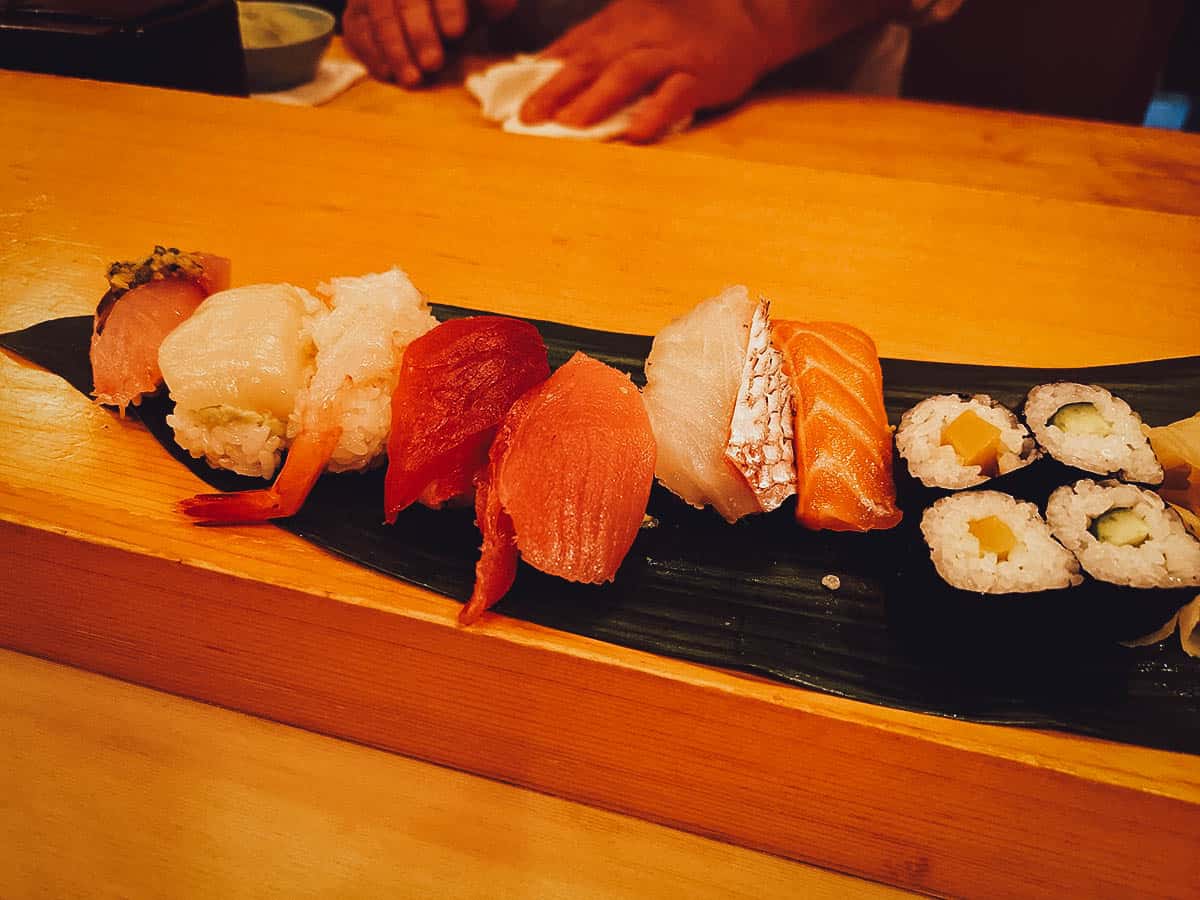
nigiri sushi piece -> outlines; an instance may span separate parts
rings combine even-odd
[[[795,454],[797,469],[797,520],[807,528],[855,531],[892,528],[900,522],[902,514],[896,505],[892,466],[892,440],[883,401],[882,373],[874,341],[862,331],[845,323],[775,321],[772,339],[783,354],[795,401]]]
[[[113,263],[108,270],[109,289],[99,303],[94,319],[90,350],[95,398],[102,404],[117,406],[123,415],[127,406],[139,404],[143,395],[157,391],[163,381],[157,355],[162,340],[192,313],[208,295],[226,289],[230,280],[230,261],[222,257],[197,252],[185,253],[175,248],[156,246],[150,256],[142,261]]]
[[[501,421],[516,399],[550,375],[545,346],[537,329],[529,323],[505,317],[483,316],[447,321],[411,342],[404,353],[397,389],[392,396],[392,424],[388,447],[388,467],[385,483],[385,509],[387,522],[394,522],[398,512],[418,500],[433,508],[473,493],[475,477],[486,467],[488,451]]]
[[[397,385],[402,355],[409,342],[437,325],[421,295],[398,267],[387,272],[350,278],[336,278],[318,287],[318,292],[329,297],[331,311],[311,319],[306,328],[315,346],[315,366],[309,382],[296,394],[295,405],[288,418],[287,435],[292,442],[279,477],[270,489],[217,494],[202,494],[180,503],[181,512],[211,524],[258,522],[295,514],[302,506],[318,477],[326,471],[364,470],[382,459],[391,423],[391,397]]]
[[[700,304],[662,329],[655,338],[645,366],[647,382],[643,397],[658,445],[658,481],[690,505],[700,508],[711,505],[728,521],[775,508],[794,491],[794,473],[790,460],[790,384],[781,374],[781,360],[769,340],[767,301],[754,301],[744,286],[735,286]]]
[[[165,419],[173,429],[176,442],[196,458],[204,458],[209,465],[249,476],[270,478],[276,470],[282,453],[291,441],[286,430],[298,395],[312,376],[315,366],[316,347],[309,329],[312,320],[328,313],[322,303],[308,291],[286,284],[261,284],[235,288],[213,294],[184,322],[163,340],[157,358],[176,409]]]
[[[642,523],[654,476],[656,452],[650,421],[640,394],[628,376],[578,352],[548,379],[519,398],[506,414],[490,450],[488,467],[480,480],[476,496],[477,521],[484,536],[473,595],[460,613],[460,623],[470,624],[505,594],[513,582],[518,555],[538,570],[572,581],[597,584],[612,580],[633,543]]]

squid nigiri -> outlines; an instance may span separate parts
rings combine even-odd
[[[191,315],[206,297],[229,287],[230,263],[227,259],[209,254],[156,246],[150,256],[140,261],[112,263],[107,272],[109,288],[97,307],[89,354],[93,372],[94,395],[99,403],[117,406],[123,414],[128,405],[138,405],[142,397],[157,390],[163,379],[158,360],[159,347],[166,336]]]
[[[569,580],[597,584],[614,579],[642,524],[654,475],[656,452],[650,421],[638,390],[626,375],[578,352],[548,379],[521,396],[507,412],[490,450],[488,466],[479,481],[476,497],[477,520],[484,537],[473,594],[460,615],[460,623],[470,624],[504,595],[514,580],[518,555],[538,570]]]

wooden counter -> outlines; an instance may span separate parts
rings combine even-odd
[[[837,316],[871,331],[886,356],[1072,366],[1200,352],[1200,228],[1196,138],[876,101],[781,98],[651,149],[514,138],[484,126],[444,91],[407,96],[379,84],[356,87],[338,107],[313,110],[1,72],[0,331],[93,308],[106,263],[166,242],[231,256],[236,283],[281,279],[304,285],[400,263],[435,301],[649,334],[698,300],[738,280],[770,296],[783,317]],[[494,616],[468,632],[454,626],[457,604],[340,561],[275,528],[194,529],[171,505],[202,486],[136,425],[92,405],[56,378],[3,357],[0,361],[0,555],[9,571],[0,588],[0,645],[736,843],[914,889],[943,893],[1186,895],[1194,885],[1195,834],[1200,833],[1200,759],[1062,735],[975,725],[878,708],[618,648]],[[150,774],[226,727],[234,747],[261,723],[172,700],[136,700],[134,715],[173,729],[174,742],[146,744],[143,770],[125,753],[100,758]],[[135,689],[11,658],[3,670],[18,688],[41,691],[83,723]],[[30,780],[48,772],[24,747],[43,727],[29,707],[5,706],[21,734],[15,755]],[[302,734],[322,766],[388,758]],[[101,785],[100,773],[47,736],[56,758]],[[363,791],[387,790],[386,763],[371,763]],[[725,845],[696,844],[696,857],[721,866]],[[537,891],[511,871],[496,894]],[[829,142],[812,140],[803,116],[830,132]],[[396,106],[360,111],[389,90]],[[39,853],[8,820],[26,855]],[[68,829],[70,820],[47,816],[44,827]],[[138,857],[153,853],[148,844],[124,843]]]

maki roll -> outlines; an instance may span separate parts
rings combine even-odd
[[[921,523],[921,530],[937,573],[946,583],[961,590],[987,594],[1020,594],[1071,587],[1080,583],[1079,564],[1073,555],[1055,540],[1035,505],[996,491],[974,491],[950,495],[937,501],[925,511]]]
[[[1035,387],[1029,392],[1024,408],[1024,416],[1038,442],[1053,458],[1066,465],[1099,475],[1116,475],[1125,480],[1148,484],[1161,484],[1164,472],[1141,428],[1141,419],[1125,402],[1100,386],[1071,383],[1054,383]]]
[[[1200,586],[1200,542],[1187,531],[1180,516],[1152,491],[1114,481],[1097,482],[1084,478],[1073,485],[1060,487],[1049,498],[1046,515],[1051,531],[1079,560],[1085,570],[1095,579],[1117,585],[1139,588],[1176,588]]]
[[[961,395],[937,395],[921,401],[903,415],[896,436],[897,448],[911,475],[927,487],[954,490],[972,487],[1029,465],[1041,456],[1033,437],[1012,411],[985,394],[968,397]]]

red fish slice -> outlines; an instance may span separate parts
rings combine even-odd
[[[474,479],[487,462],[487,453],[500,422],[518,397],[550,375],[544,343],[536,328],[527,322],[503,317],[481,316],[444,322],[411,343],[405,350],[397,389],[392,398],[392,424],[388,447],[388,466],[385,482],[385,513],[388,522],[394,522],[398,512],[417,500],[433,507],[472,491]]]
[[[657,448],[640,394],[628,376],[578,352],[564,366],[514,404],[499,431],[477,494],[477,519],[485,537],[472,597],[460,615],[460,623],[469,624],[504,595],[513,580],[517,550],[525,561],[541,571],[572,581],[596,584],[612,580],[633,543],[642,522],[653,479]]]
[[[902,513],[895,505],[891,433],[883,404],[882,375],[875,344],[867,334],[845,323],[775,321],[772,339],[784,355],[795,398],[795,455],[798,473],[797,494],[797,519],[808,528],[853,531],[890,528],[899,523]]]
[[[118,406],[122,413],[129,404],[137,405],[143,395],[156,391],[163,381],[158,362],[158,351],[163,339],[193,312],[206,297],[229,286],[230,260],[208,254],[194,253],[187,256],[203,269],[196,274],[176,275],[151,280],[125,291],[110,290],[100,302],[96,313],[90,351],[95,397],[100,403]]]

